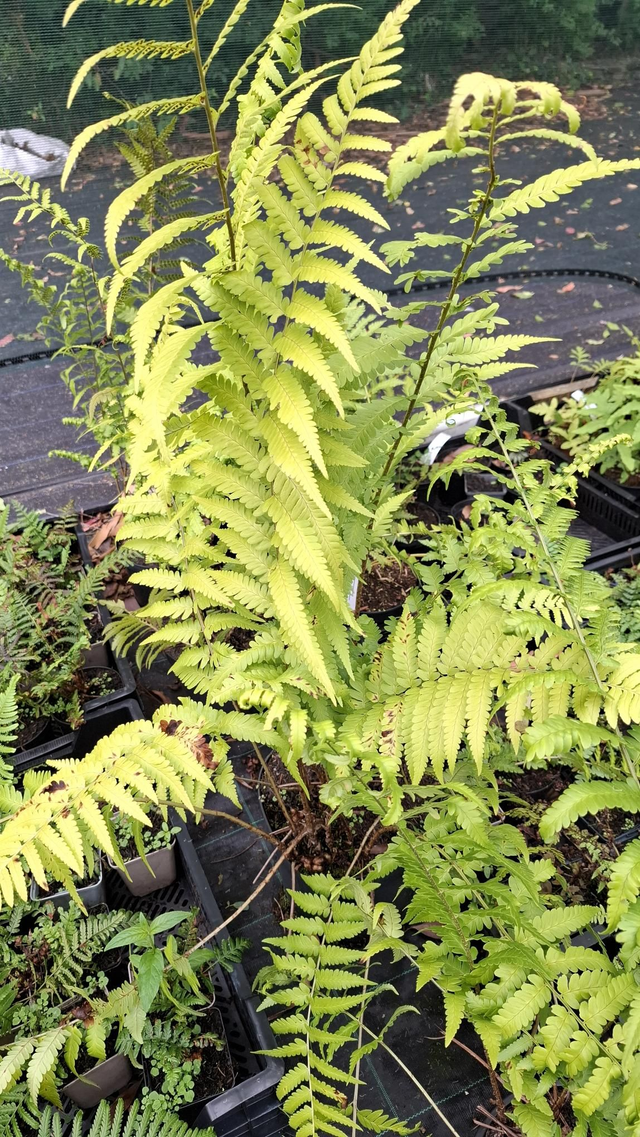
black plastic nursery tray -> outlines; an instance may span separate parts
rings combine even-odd
[[[586,478],[578,477],[578,490],[576,506],[579,516],[571,525],[570,534],[587,539],[591,545],[591,554],[586,563],[586,567],[600,571],[599,565],[607,558],[620,559],[640,541],[640,496],[594,471]],[[510,420],[517,423],[522,431],[534,434],[535,426],[528,411],[533,401],[530,395],[506,401],[501,404]],[[567,462],[567,457],[559,449],[542,439],[537,439],[540,457],[545,458],[557,465]],[[619,564],[613,564],[607,567],[622,567],[622,559]]]
[[[463,1026],[459,1036],[467,1051],[454,1044],[445,1050],[442,1040],[444,1013],[441,996],[432,983],[415,993],[415,969],[404,960],[394,964],[382,957],[375,965],[375,980],[391,982],[396,990],[382,994],[367,1010],[366,1025],[379,1033],[399,1004],[413,1004],[419,1012],[401,1017],[385,1039],[425,1088],[461,1137],[471,1133],[472,1120],[478,1106],[489,1101],[491,1090],[485,1069],[471,1052],[479,1045],[471,1029]],[[206,817],[203,825],[189,827],[200,862],[209,879],[215,883],[216,896],[226,917],[253,892],[262,875],[277,862],[273,844],[227,821]],[[420,1127],[419,1132],[435,1137],[451,1137],[451,1131],[390,1056],[381,1049],[363,1059],[360,1107],[380,1111]],[[280,919],[289,916],[290,900],[286,890],[292,884],[292,869],[286,862],[281,865],[267,886],[230,926],[231,933],[248,938],[252,942],[242,962],[251,980],[270,959],[261,945],[265,937],[281,935]],[[266,832],[269,826],[257,793],[239,784],[242,812],[223,797],[212,798],[206,806],[239,816]],[[239,776],[247,774],[242,763],[233,763]],[[383,899],[393,900],[395,893],[392,884]],[[305,888],[297,873],[294,886]]]
[[[184,1120],[196,1128],[214,1127],[218,1137],[273,1137],[283,1131],[285,1125],[275,1090],[284,1070],[283,1062],[254,1052],[274,1047],[275,1041],[266,1016],[257,1010],[257,1000],[253,995],[243,967],[237,964],[229,974],[217,967],[214,972],[215,1005],[221,1014],[235,1074],[235,1084],[208,1102],[187,1108],[180,1113]],[[171,821],[181,827],[177,839],[180,866],[177,882],[142,898],[134,898],[116,872],[107,875],[108,898],[110,906],[141,911],[151,918],[165,911],[199,909],[199,930],[203,935],[221,926],[223,919],[187,828],[174,816]],[[223,928],[215,938],[219,943],[229,936]]]
[[[640,539],[633,541],[623,541],[609,545],[605,551],[593,554],[587,559],[586,567],[592,571],[603,573],[611,572],[633,566],[640,565]]]
[[[237,964],[229,974],[217,967],[214,972],[215,1004],[221,1015],[235,1075],[235,1084],[210,1101],[181,1111],[184,1121],[196,1128],[215,1127],[217,1137],[274,1137],[286,1127],[275,1091],[284,1070],[283,1062],[254,1052],[272,1048],[276,1043],[266,1016],[257,1010],[258,1000],[253,994],[243,967]],[[164,911],[198,909],[201,935],[222,926],[223,918],[186,826],[174,815],[170,821],[181,828],[176,839],[180,866],[178,878],[172,885],[144,897],[133,897],[116,871],[106,875],[107,897],[110,906],[144,912],[151,918]],[[41,766],[50,758],[82,757],[103,737],[117,726],[143,717],[140,706],[133,700],[126,700],[117,705],[95,712],[75,735],[58,740],[58,748],[40,747],[30,753],[28,767]],[[228,937],[227,929],[221,929],[215,939],[220,942]],[[89,1131],[92,1113],[86,1115],[84,1131]],[[71,1132],[71,1122],[64,1136]]]
[[[543,433],[546,429],[541,416],[532,415],[531,410],[540,400],[536,400],[532,395],[523,395],[516,398],[505,400],[502,404],[511,420],[518,422],[520,429],[524,432],[537,435]],[[640,487],[626,487],[612,479],[594,470],[589,476],[589,480],[596,487],[628,507],[638,509],[640,505]],[[557,448],[550,446],[552,450],[561,456],[561,461],[567,461],[566,457]]]
[[[75,731],[61,734],[38,745],[15,753],[10,760],[17,772],[44,765],[49,759],[74,758],[81,758],[95,746],[99,740],[118,726],[144,717],[137,700],[129,698],[120,700],[86,713],[84,724]]]

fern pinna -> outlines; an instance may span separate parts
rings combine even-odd
[[[74,1112],[70,1130],[64,1129],[68,1137],[80,1137],[85,1134],[89,1137],[215,1137],[213,1128],[192,1129],[178,1116],[173,1114],[157,1102],[143,1104],[136,1099],[129,1110],[125,1112],[124,1101],[120,1098],[114,1103],[102,1101],[91,1119],[78,1110]],[[63,1122],[61,1114],[48,1107],[43,1112],[37,1137],[63,1137]]]

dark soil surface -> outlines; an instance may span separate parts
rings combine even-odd
[[[330,872],[338,877],[348,869],[374,819],[372,815],[360,810],[351,818],[339,818],[329,827],[328,822],[330,812],[320,801],[319,792],[325,778],[321,767],[304,767],[309,797],[305,796],[301,788],[295,783],[277,755],[271,754],[267,760],[270,774],[279,791],[296,833],[306,827],[312,830],[310,836],[302,839],[292,853],[291,860],[302,872]],[[272,832],[281,836],[285,843],[289,842],[291,829],[281,807],[257,758],[252,757],[246,761],[251,777],[257,786],[266,817]],[[363,864],[380,839],[378,830],[374,830],[361,853]]]
[[[115,669],[103,667],[83,667],[78,674],[78,686],[82,704],[94,698],[104,696],[117,690],[123,685],[119,674]]]
[[[597,824],[597,828],[609,845],[616,841],[620,838],[624,838],[633,829],[637,827],[638,822],[637,815],[630,814],[618,809],[613,810],[603,809],[598,812],[597,816],[594,820]]]
[[[498,1137],[523,1137],[522,1130],[508,1116],[508,1108],[505,1120],[501,1120],[493,1100],[489,1098],[487,1102],[478,1107],[474,1121],[476,1128],[476,1137],[480,1137],[482,1133]],[[560,1137],[569,1137],[575,1128],[576,1120],[567,1091],[554,1086],[547,1095],[547,1100],[552,1109],[554,1121],[559,1125]]]
[[[411,522],[419,522],[423,524],[428,528],[438,525],[440,521],[439,515],[435,509],[425,501],[420,499],[418,490],[416,496],[409,500],[406,504],[405,509],[410,516]]]
[[[640,488],[640,474],[637,473],[626,476],[626,472],[617,467],[607,471],[605,476],[618,483],[625,488],[629,488],[633,489]]]
[[[552,859],[563,884],[566,899],[576,903],[601,904],[603,900],[602,887],[607,864],[617,857],[617,850],[613,842],[605,832],[598,832],[593,824],[574,825],[564,828],[554,845],[545,845],[540,836],[538,825],[542,814],[574,780],[573,772],[565,767],[554,767],[541,770],[533,770],[514,775],[499,776],[501,803],[507,820],[518,827],[530,848]],[[556,891],[558,882],[552,880],[547,886]]]
[[[193,1105],[200,1101],[217,1096],[234,1085],[235,1073],[227,1045],[223,1022],[219,1011],[214,1006],[199,1019],[201,1034],[210,1033],[215,1034],[223,1040],[225,1046],[220,1050],[213,1046],[194,1046],[193,1050],[184,1054],[183,1063],[185,1067],[194,1062],[201,1062],[200,1071],[195,1080]],[[161,1092],[162,1075],[150,1081],[152,1089]]]
[[[409,565],[396,561],[390,560],[385,562],[375,562],[363,575],[360,592],[359,613],[386,612],[402,604],[416,583],[415,575]]]
[[[249,648],[255,638],[256,632],[250,629],[240,628],[234,628],[227,637],[227,642],[237,651],[243,651]]]

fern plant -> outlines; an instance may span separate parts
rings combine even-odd
[[[101,57],[193,56],[200,88],[196,95],[125,110],[83,133],[72,147],[70,165],[94,136],[125,121],[203,108],[212,148],[202,161],[218,180],[219,210],[176,220],[150,233],[132,252],[119,241],[126,221],[162,179],[190,173],[187,159],[147,172],[111,204],[104,241],[114,271],[104,288],[107,327],[155,258],[186,233],[204,233],[211,253],[202,267],[188,266],[137,306],[131,322],[132,376],[126,392],[131,490],[123,500],[125,541],[149,562],[136,578],[154,591],[145,609],[120,619],[113,634],[122,648],[142,639],[141,659],[174,644],[183,647],[175,672],[206,704],[187,702],[105,745],[143,797],[140,764],[166,751],[197,766],[194,750],[216,765],[215,787],[231,795],[233,783],[222,744],[211,755],[202,737],[228,735],[274,748],[306,795],[306,767],[319,764],[325,775],[321,798],[330,809],[347,814],[367,803],[383,825],[397,826],[404,842],[398,857],[425,909],[438,903],[455,931],[437,958],[420,957],[420,976],[440,981],[447,995],[449,1039],[465,1014],[481,1033],[492,1065],[500,1061],[515,1095],[534,1108],[518,1113],[519,1124],[543,1135],[554,1061],[537,1049],[558,1005],[569,1006],[577,1043],[586,1020],[576,991],[566,994],[574,972],[617,979],[607,955],[570,955],[567,936],[601,918],[599,908],[551,906],[541,889],[548,866],[528,859],[514,832],[488,829],[492,787],[447,785],[462,776],[462,747],[469,749],[480,781],[491,719],[504,706],[510,739],[534,760],[600,745],[609,748],[614,773],[638,781],[633,748],[623,729],[640,718],[639,657],[619,644],[606,586],[582,570],[586,547],[568,536],[575,469],[558,472],[536,459],[520,464],[524,447],[499,411],[487,384],[514,365],[507,357],[535,340],[503,333],[497,306],[484,292],[461,300],[460,286],[525,250],[509,219],[638,162],[599,161],[586,142],[529,120],[565,114],[573,131],[578,119],[553,86],[466,75],[456,86],[445,129],[411,141],[394,156],[386,189],[391,197],[435,162],[477,157],[484,184],[453,218],[458,231],[387,245],[388,263],[402,267],[405,287],[431,274],[420,259],[428,247],[458,246],[458,257],[428,336],[410,325],[419,305],[394,308],[363,280],[365,268],[389,271],[380,254],[347,225],[349,213],[383,229],[386,222],[362,194],[337,185],[337,177],[385,179],[375,167],[352,156],[389,147],[357,124],[388,120],[369,100],[394,84],[402,27],[414,0],[403,0],[353,63],[300,70],[300,26],[309,13],[295,0],[285,0],[274,27],[214,107],[207,78],[217,51],[244,12],[240,0],[205,58],[198,31],[209,10],[186,2],[192,37],[182,45],[139,41],[107,48]],[[360,1121],[355,1101],[337,1108],[346,1078],[332,1055],[351,1040],[373,987],[349,945],[329,938],[347,910],[369,930],[369,953],[387,946],[403,952],[399,920],[387,910],[381,929],[357,885],[317,877],[286,942],[273,943],[273,967],[261,977],[269,1002],[294,1008],[284,1049],[299,1062],[280,1090],[300,1136],[351,1129]],[[468,561],[451,597],[447,570],[427,553],[418,571],[430,594],[415,590],[384,644],[367,619],[356,620],[346,597],[390,534],[407,495],[394,489],[399,463],[448,413],[481,402],[483,424],[469,436],[476,449],[450,469],[493,463],[514,495],[508,511],[492,505],[494,540],[475,579]],[[39,790],[5,826],[0,839],[0,886],[8,904],[33,853],[63,861],[55,800],[81,825],[80,785],[88,766],[66,767],[59,794]],[[523,137],[553,138],[585,152],[586,160],[500,194],[499,147]],[[560,1072],[584,1118],[596,1115],[580,1092],[613,1055],[609,1028],[618,1013],[625,1033],[627,1006],[612,995],[611,1018],[587,1022],[597,1048],[574,1075],[563,1056]],[[503,581],[509,521],[525,539],[525,569]],[[406,801],[432,806],[415,864]],[[236,117],[229,159],[223,166],[216,130],[224,112]],[[107,838],[90,810],[91,843],[106,849]],[[249,646],[238,650],[229,637],[236,628],[248,633]],[[119,808],[113,783],[104,778],[103,799]],[[425,343],[418,361],[407,361],[407,347]],[[205,399],[195,410],[187,400],[196,389]],[[120,1015],[129,1014],[131,991],[124,991]],[[82,67],[72,94],[97,60]],[[167,778],[162,796],[180,796]],[[344,1028],[332,1015],[347,1011]]]
[[[20,278],[29,298],[45,310],[35,332],[51,348],[56,348],[56,358],[70,361],[60,374],[73,399],[73,414],[62,421],[78,429],[81,448],[71,451],[56,451],[52,454],[79,462],[87,469],[100,468],[111,471],[121,492],[126,487],[128,426],[125,398],[131,367],[131,345],[127,332],[135,306],[180,273],[180,265],[188,263],[185,237],[178,237],[145,262],[138,281],[123,293],[114,324],[107,333],[104,252],[90,236],[88,219],[73,220],[67,210],[51,199],[51,191],[24,176],[0,171],[0,185],[14,190],[2,199],[20,204],[16,220],[46,218],[50,223],[49,242],[53,249],[46,256],[61,265],[68,278],[61,288],[43,282],[32,268],[0,249],[0,261]],[[128,165],[131,178],[149,181],[149,189],[136,199],[137,212],[126,242],[132,251],[155,230],[180,223],[194,213],[197,200],[184,170],[193,175],[208,165],[200,159],[173,164],[170,146],[177,120],[173,117],[159,125],[148,119],[121,125],[116,145]],[[96,452],[86,451],[86,435],[93,437]],[[178,168],[176,175],[169,174],[172,165]]]
[[[394,988],[370,980],[365,962],[386,949],[410,955],[410,949],[401,944],[401,917],[392,904],[374,904],[365,887],[348,877],[338,880],[323,874],[303,877],[308,892],[291,891],[298,914],[282,922],[287,935],[264,940],[273,962],[261,970],[254,982],[264,995],[262,1008],[280,1007],[291,1012],[273,1020],[274,1034],[289,1040],[268,1052],[273,1056],[293,1060],[277,1091],[292,1130],[301,1137],[319,1133],[342,1135],[352,1131],[354,1125],[378,1133],[389,1131],[406,1135],[416,1130],[394,1119],[358,1109],[359,1059],[376,1047],[358,1040],[359,1021],[378,992]],[[359,935],[367,931],[369,943],[366,949],[356,946]],[[385,1028],[385,1032],[401,1014],[411,1008],[399,1007]],[[350,1047],[348,1066],[340,1052]],[[336,1027],[336,1016],[342,1016],[341,1026]]]
[[[80,435],[80,447],[73,451],[55,451],[54,455],[77,461],[88,469],[97,462],[112,470],[123,488],[126,482],[126,465],[122,454],[127,431],[121,392],[127,383],[130,349],[120,327],[111,337],[106,336],[102,287],[99,274],[101,250],[90,237],[88,218],[74,221],[66,209],[51,198],[51,192],[26,176],[0,170],[0,186],[13,191],[4,193],[2,200],[20,205],[14,221],[44,219],[49,222],[49,243],[53,248],[45,256],[58,264],[67,278],[61,287],[43,282],[33,268],[0,249],[0,261],[20,278],[22,287],[30,299],[44,309],[35,333],[58,357],[69,361],[61,375],[73,398],[74,413],[63,420],[67,425],[76,426]],[[84,436],[91,433],[98,445],[98,456],[87,451]]]
[[[640,407],[637,396],[639,342],[627,328],[633,353],[612,361],[597,361],[581,356],[580,363],[599,377],[596,389],[578,393],[564,399],[555,398],[532,406],[532,413],[541,416],[549,437],[571,456],[575,456],[594,439],[612,442],[604,452],[597,467],[600,472],[624,484],[635,485],[640,468]]]
[[[18,675],[13,675],[7,682],[3,680],[0,692],[0,783],[11,778],[11,768],[5,760],[5,756],[11,755],[14,751],[19,728],[19,716],[16,690]]]
[[[630,643],[640,643],[640,617],[639,604],[640,600],[639,583],[640,579],[635,565],[612,575],[611,580],[614,600],[620,613],[620,635],[623,640]]]
[[[17,908],[18,922],[13,921],[14,912],[4,911],[3,927],[4,939],[1,958],[5,981],[15,985],[16,999],[11,1026],[16,1027],[27,1022],[33,1026],[34,1020],[44,1006],[55,1007],[66,998],[78,993],[92,994],[99,990],[102,958],[113,935],[132,921],[131,914],[124,911],[93,914],[85,917],[75,906],[66,911],[59,909],[52,912],[44,905],[38,905],[33,912],[28,906]],[[40,1006],[34,1011],[36,1000]]]
[[[214,1129],[206,1128],[191,1129],[176,1115],[171,1113],[164,1105],[152,1104],[144,1106],[138,1100],[134,1101],[129,1111],[125,1112],[123,1100],[118,1098],[113,1107],[107,1100],[100,1103],[87,1130],[86,1123],[89,1119],[79,1110],[74,1113],[69,1137],[78,1137],[86,1131],[89,1137],[197,1137],[214,1137]],[[42,1115],[38,1137],[62,1137],[64,1121],[59,1113],[47,1107]]]
[[[28,874],[46,893],[50,880],[61,881],[81,908],[73,878],[83,878],[96,849],[106,852],[118,866],[124,867],[109,817],[113,809],[144,826],[150,823],[143,807],[146,802],[158,806],[165,817],[168,803],[184,818],[186,810],[198,816],[207,792],[216,785],[225,794],[236,797],[232,773],[221,746],[210,747],[199,731],[158,715],[155,724],[141,721],[123,725],[101,740],[85,758],[50,761],[53,773],[33,792],[13,790],[13,811],[2,819],[0,834],[0,893],[3,903],[10,907],[19,900],[26,901]]]
[[[23,1137],[31,1132],[37,1133],[41,1124],[41,1117],[40,1112],[29,1099],[27,1091],[25,1086],[19,1086],[5,1093],[0,1101],[0,1137]]]
[[[221,667],[238,671],[246,665],[225,642],[232,626],[255,632],[255,650],[281,674],[294,658],[303,682],[336,697],[336,670],[346,659],[345,629],[353,623],[344,601],[368,557],[388,537],[390,520],[406,499],[393,491],[394,473],[402,459],[439,421],[432,400],[446,398],[446,409],[468,406],[473,397],[464,388],[464,368],[471,367],[481,383],[513,367],[504,358],[533,340],[492,334],[498,323],[496,304],[485,304],[464,316],[456,292],[461,283],[524,247],[511,239],[488,254],[481,245],[495,230],[497,208],[510,215],[540,199],[540,186],[516,191],[498,204],[495,151],[513,132],[514,119],[564,109],[558,93],[545,88],[530,98],[524,84],[493,85],[489,77],[479,77],[477,117],[471,118],[459,91],[452,104],[449,149],[434,152],[453,156],[461,138],[477,140],[491,158],[486,187],[455,220],[470,223],[470,237],[428,235],[432,245],[454,240],[462,254],[426,350],[418,365],[404,363],[406,346],[416,334],[409,323],[371,335],[371,326],[343,315],[350,308],[334,285],[380,307],[380,298],[362,293],[352,281],[334,275],[325,295],[332,321],[348,320],[342,331],[315,323],[312,311],[321,301],[307,298],[296,274],[327,255],[313,251],[315,233],[328,240],[323,209],[350,205],[327,183],[318,158],[308,167],[306,132],[320,129],[308,112],[300,119],[294,155],[273,154],[287,193],[269,182],[254,186],[252,223],[244,227],[240,210],[248,200],[240,184],[230,195],[239,234],[238,256],[251,254],[251,267],[230,269],[222,251],[207,265],[207,281],[184,279],[222,320],[179,332],[153,346],[150,334],[141,339],[134,399],[146,426],[136,428],[132,466],[138,485],[125,502],[124,538],[159,567],[145,570],[137,579],[154,589],[150,605],[114,624],[115,642],[124,647],[142,637],[142,659],[170,644],[186,645],[174,669],[185,683],[217,702],[215,678]],[[191,386],[183,386],[184,356],[205,333],[221,357],[197,380],[210,398],[201,409],[186,414],[179,409]],[[331,399],[328,374],[298,356],[290,341],[302,335],[324,339],[341,399]],[[277,378],[286,373],[292,403],[282,393],[261,402],[255,383],[260,381],[272,391],[269,368],[275,365]],[[566,188],[613,170],[592,160],[565,177]],[[392,263],[409,258],[426,245],[422,234],[413,242],[386,248]],[[287,270],[267,249],[275,223],[284,232]],[[342,114],[350,113],[341,99],[381,40],[377,36],[340,88]],[[152,301],[139,312],[132,334],[151,316],[153,334],[160,331]],[[164,364],[170,367],[175,400],[162,403]],[[159,402],[165,426],[154,441],[150,434]],[[362,250],[340,232],[345,250],[364,258]],[[307,334],[299,330],[299,304],[306,304]],[[510,226],[501,222],[498,236],[511,237]],[[336,106],[331,97],[324,104],[329,119]],[[167,302],[178,302],[179,292],[167,290]],[[264,137],[273,138],[280,111]],[[372,339],[386,349],[374,358]],[[233,148],[228,177],[236,177]],[[168,343],[178,348],[169,365]],[[178,493],[169,492],[174,469]],[[404,415],[400,432],[392,415]],[[330,123],[335,149],[338,124]],[[154,371],[154,350],[163,367]],[[478,244],[480,260],[469,259]],[[421,270],[406,276],[408,286]]]
[[[10,506],[0,507],[0,531],[4,537],[0,561],[0,684],[9,717],[13,705],[17,713],[16,732],[54,713],[74,727],[82,721],[82,703],[92,696],[90,681],[82,672],[83,653],[90,645],[88,622],[90,605],[95,606],[96,596],[104,578],[121,557],[116,552],[84,574],[78,555],[73,555],[73,535],[68,525],[63,522],[45,525],[36,513],[21,513],[16,521],[9,523]]]
[[[168,1078],[162,1092],[167,1102],[177,1105],[193,1100],[193,1082],[200,1069],[193,1064],[190,1078],[171,1078],[171,1072],[186,1066],[194,1047],[224,1047],[218,1031],[202,1029],[203,1016],[212,996],[212,981],[206,970],[218,964],[230,970],[240,957],[247,942],[231,939],[220,947],[193,949],[197,913],[163,912],[149,922],[140,912],[138,921],[128,912],[113,912],[79,921],[77,917],[67,917],[65,926],[44,943],[56,955],[51,968],[42,978],[27,1006],[16,1000],[9,1040],[0,1044],[0,1099],[24,1076],[34,1106],[41,1097],[60,1107],[59,1085],[75,1073],[80,1055],[103,1063],[111,1053],[124,1053],[139,1067],[141,1055],[154,1058]],[[131,979],[114,989],[98,971],[101,954],[133,943],[146,950],[131,955]],[[54,1005],[53,997],[59,982],[69,980],[70,1004]],[[83,935],[78,961],[72,962],[62,954]],[[155,938],[186,924],[186,931],[169,935],[164,948],[156,947]],[[42,942],[38,935],[26,942],[26,951]],[[80,935],[69,935],[69,921],[75,924]]]

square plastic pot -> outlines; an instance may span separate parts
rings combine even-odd
[[[98,1105],[100,1101],[121,1091],[132,1079],[134,1075],[133,1068],[127,1056],[116,1054],[103,1062],[99,1063],[80,1077],[73,1079],[63,1087],[64,1094],[80,1108],[89,1109]]]
[[[106,883],[104,879],[101,858],[99,864],[99,874],[96,880],[78,889],[78,895],[87,910],[106,904],[107,896]],[[66,890],[62,889],[54,893],[43,892],[33,879],[30,886],[30,901],[37,903],[51,902],[56,908],[68,909],[71,901],[70,893]]]
[[[153,851],[146,856],[146,861],[141,857],[134,858],[125,862],[126,872],[118,867],[109,859],[109,865],[120,877],[128,890],[134,897],[143,897],[173,884],[177,876],[176,851],[176,844],[175,840],[168,847]]]

